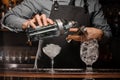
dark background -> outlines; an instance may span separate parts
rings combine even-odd
[[[108,68],[120,68],[120,61],[119,63],[120,59],[120,3],[119,5],[120,1],[120,0],[100,0],[101,5],[102,3],[102,8],[104,12],[104,14],[107,19],[112,31],[113,36],[110,41],[109,43],[104,46],[101,47],[100,53],[100,55],[101,53],[100,58],[97,63],[94,64],[96,64],[95,67],[102,66]],[[12,47],[15,51],[15,48],[19,47],[21,48],[20,50],[24,48],[24,47],[28,47],[25,49],[29,52],[27,53],[31,53],[30,55],[32,55],[31,51],[31,45],[30,47],[27,43],[26,45],[27,39],[27,38],[25,34],[23,33],[17,33],[1,30],[0,33],[0,47]],[[32,46],[35,48],[32,48],[33,52],[37,51],[36,50],[37,46]],[[0,12],[6,10],[3,10],[3,7]],[[23,0],[19,0],[19,1],[18,5],[19,3]],[[16,56],[18,53],[18,51],[16,51]],[[10,50],[11,48],[6,48]],[[5,9],[7,8],[5,7],[4,7]],[[35,54],[34,52],[33,54]],[[1,57],[1,53],[0,55]]]
[[[109,24],[111,28],[113,36],[112,37],[112,38],[108,44],[107,47],[105,47],[102,49],[103,53],[102,59],[103,57],[107,57],[110,53],[111,57],[111,60],[110,58],[108,59],[109,58],[104,59],[103,63],[104,61],[105,61],[106,62],[105,65],[106,63],[107,65],[107,62],[109,67],[120,68],[120,62],[119,64],[120,58],[120,0],[99,0],[102,5],[102,8],[104,12],[105,17],[106,17]],[[104,60],[108,60],[109,61],[106,61]],[[101,60],[100,63],[102,64]],[[108,55],[105,55],[106,54]]]

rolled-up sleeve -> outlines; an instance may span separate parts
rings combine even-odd
[[[14,8],[6,13],[4,17],[2,19],[2,27],[4,27],[12,31],[19,32],[17,31],[22,31],[22,26],[23,22],[24,22],[28,19],[29,19],[34,15],[37,13],[39,13],[37,8],[39,7],[39,9],[41,9],[39,5],[38,7],[37,0],[25,0],[19,5],[18,5]]]
[[[94,9],[93,7],[94,11],[92,18],[93,17],[92,19],[91,17],[92,21],[92,25],[95,27],[103,30],[104,34],[101,41],[99,42],[104,43],[106,43],[112,36],[111,29],[108,23],[107,22],[106,17],[105,19],[104,14],[102,10],[101,3],[100,5],[99,0],[94,0],[95,2]]]

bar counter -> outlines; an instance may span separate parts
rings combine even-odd
[[[93,72],[85,72],[85,70],[81,69],[55,69],[56,72],[53,74],[49,73],[49,69],[40,69],[26,68],[28,69],[24,68],[18,68],[20,69],[16,68],[18,69],[0,69],[0,77],[21,77],[25,78],[23,77],[34,78],[120,78],[120,69],[94,69]]]

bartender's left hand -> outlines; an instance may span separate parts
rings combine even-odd
[[[83,42],[87,40],[94,39],[101,40],[103,35],[103,31],[101,29],[90,27],[86,27],[86,31],[84,35],[75,34],[69,35],[68,35],[66,39],[69,40],[71,40]],[[70,28],[70,30],[68,31],[73,32],[77,32],[78,30],[78,28]]]

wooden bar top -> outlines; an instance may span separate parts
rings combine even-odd
[[[56,72],[54,74],[50,73],[49,74],[49,69],[41,69],[43,70],[39,69],[35,70],[36,69],[10,69],[8,70],[0,71],[0,76],[3,77],[3,76],[6,77],[24,77],[39,78],[120,78],[120,70],[118,69],[96,69],[95,71],[91,72],[85,72],[84,70],[80,69],[55,69]]]

